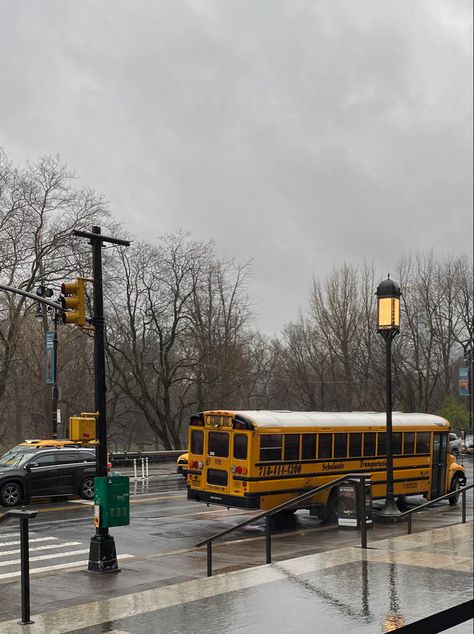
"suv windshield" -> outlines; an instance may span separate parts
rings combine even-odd
[[[22,465],[31,457],[32,453],[31,451],[21,451],[11,451],[7,453],[0,458],[0,468],[17,468]]]

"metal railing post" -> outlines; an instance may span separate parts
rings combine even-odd
[[[267,515],[265,519],[265,527],[266,549],[266,563],[269,564],[271,563],[271,515]]]
[[[411,513],[409,514],[408,515],[407,533],[407,534],[411,534],[412,532],[412,513]]]
[[[366,549],[367,547],[367,529],[366,518],[365,497],[365,493],[366,479],[364,475],[360,475],[357,490],[357,497],[359,520],[360,524],[361,542],[361,548]]]
[[[21,559],[21,624],[31,624],[30,615],[30,590],[29,567],[29,543],[28,516],[20,518],[20,537]]]
[[[466,523],[466,490],[465,490],[463,491],[462,492],[462,523]]]
[[[212,576],[212,541],[207,542],[207,576],[210,577]]]
[[[9,511],[4,515],[0,517],[0,522],[13,518],[18,518],[20,521],[20,541],[21,563],[21,620],[19,624],[24,625],[34,623],[30,619],[30,591],[29,568],[29,537],[28,524],[29,520],[35,517],[37,513],[34,511],[27,511],[23,506],[21,510],[15,509]]]

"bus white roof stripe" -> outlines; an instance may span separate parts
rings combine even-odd
[[[250,410],[226,412],[232,415],[239,415],[252,421],[257,428],[270,427],[284,427],[288,426],[307,427],[319,426],[323,427],[352,426],[375,426],[386,427],[386,412],[297,412],[274,410]],[[431,427],[436,426],[445,429],[449,427],[449,421],[437,415],[420,413],[393,412],[392,421],[394,426],[424,426]]]

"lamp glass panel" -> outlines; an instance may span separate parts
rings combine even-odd
[[[392,298],[380,298],[378,301],[378,326],[381,328],[385,328],[393,326],[392,317]]]
[[[400,300],[397,298],[393,298],[393,315],[394,319],[393,324],[394,326],[399,327],[400,325]]]

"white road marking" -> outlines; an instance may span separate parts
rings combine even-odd
[[[81,542],[72,541],[74,542],[67,542],[47,545],[30,548],[29,552],[49,550],[56,549],[64,547],[76,546],[81,544]],[[17,549],[8,551],[0,552],[0,557],[13,555],[21,553],[21,549]]]
[[[17,538],[19,534],[19,530],[15,531],[17,532],[3,533],[0,532],[0,538],[5,539],[13,537]],[[30,532],[30,536],[34,534],[35,533]]]
[[[73,500],[68,500],[69,503],[82,504],[80,505],[90,506],[94,505],[94,501],[92,500],[72,499]]]
[[[31,569],[30,570],[30,575],[34,575],[40,573],[59,570],[72,568],[76,567],[87,567],[88,563],[88,560],[82,560],[78,561]],[[13,572],[0,574],[0,580],[5,579],[9,579],[13,578],[20,577],[21,573],[20,571]],[[127,559],[131,559],[135,556],[128,554],[123,554],[118,557],[119,565],[121,561]]]
[[[29,543],[40,542],[56,540],[59,538],[53,537],[43,537],[41,538],[37,538],[29,539]],[[4,542],[0,543],[0,547],[18,545],[21,543],[19,539],[14,541],[8,542]]]
[[[55,555],[50,554],[37,556],[33,557],[30,557],[30,563],[36,561],[50,559],[53,557],[57,558],[77,555],[82,554],[89,553],[89,548],[85,549],[73,551],[69,551],[64,553],[59,553]],[[21,564],[21,559],[14,559],[16,560],[11,560],[0,562],[0,567],[5,566],[17,564]]]

